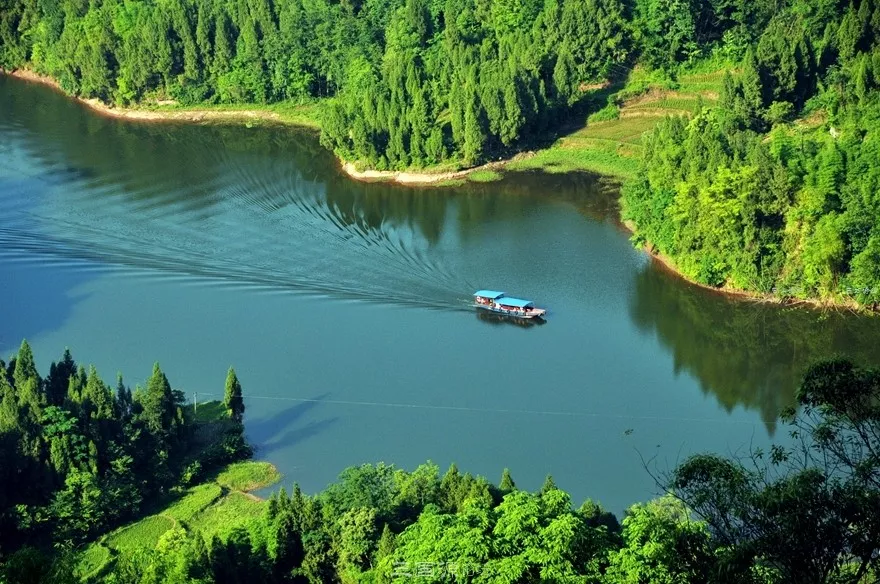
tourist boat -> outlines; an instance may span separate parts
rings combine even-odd
[[[542,318],[546,313],[547,310],[535,307],[532,301],[516,298],[506,296],[504,292],[489,290],[481,290],[474,293],[474,306],[477,308],[508,316],[531,319],[532,318]]]

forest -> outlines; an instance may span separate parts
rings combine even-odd
[[[624,218],[634,223],[638,241],[673,259],[678,270],[699,283],[792,298],[819,298],[877,308],[880,296],[880,108],[880,4],[869,0],[851,3],[794,3],[762,21],[762,31],[748,47],[736,70],[726,74],[718,108],[705,109],[691,119],[668,117],[644,138],[644,156],[637,176],[623,188]]]
[[[171,495],[175,488],[200,481],[209,471],[221,465],[251,455],[243,436],[242,418],[244,410],[241,387],[233,368],[228,371],[223,416],[214,420],[199,420],[180,392],[173,389],[157,362],[145,386],[131,390],[118,375],[115,389],[103,381],[94,366],[77,365],[68,349],[58,362],[52,362],[47,377],[40,376],[30,347],[26,340],[7,364],[0,360],[0,559],[21,547],[70,549],[137,516],[146,508]]]
[[[186,405],[157,364],[144,387],[132,391],[119,379],[115,393],[93,369],[76,364],[68,350],[41,378],[25,341],[0,374],[0,534],[0,581],[4,584],[103,582],[123,584],[466,582],[481,583],[712,584],[871,583],[880,575],[880,399],[880,370],[859,368],[844,360],[818,362],[807,371],[798,390],[798,405],[779,416],[796,440],[765,452],[753,450],[739,458],[707,454],[693,455],[671,470],[645,462],[663,497],[631,506],[620,520],[590,499],[578,505],[548,476],[538,492],[519,489],[507,468],[497,484],[450,466],[443,474],[431,461],[409,472],[384,463],[348,467],[327,489],[310,496],[297,487],[275,490],[264,501],[246,492],[269,482],[265,463],[235,463],[218,474],[211,471],[252,454],[241,434],[245,395],[233,369],[227,373],[224,400],[207,417]]]
[[[634,71],[649,72],[674,91],[680,72],[708,62],[727,72],[721,90],[689,116],[671,116],[641,137],[639,169],[623,187],[623,217],[637,234],[633,241],[669,258],[683,275],[702,284],[782,298],[813,299],[876,310],[880,303],[880,182],[878,132],[880,112],[880,2],[876,0],[413,0],[250,0],[244,3],[209,0],[0,0],[0,69],[28,68],[55,79],[67,93],[121,105],[173,101],[181,105],[318,103],[322,143],[343,159],[379,169],[470,166],[548,144],[571,129],[619,116],[621,103],[651,88],[626,85]]]

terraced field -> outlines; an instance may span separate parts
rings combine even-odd
[[[120,528],[85,547],[79,554],[78,573],[83,580],[89,582],[98,582],[118,556],[136,551],[153,549],[165,532],[178,525],[197,531],[208,541],[215,535],[225,537],[236,527],[243,527],[262,512],[261,499],[239,489],[255,489],[264,487],[278,481],[280,476],[275,468],[264,462],[245,462],[231,465],[218,475],[217,481],[207,483],[188,489],[183,496],[176,500],[161,512]]]
[[[710,107],[717,103],[724,77],[724,69],[715,71],[684,74],[678,78],[674,89],[657,84],[647,84],[637,96],[627,99],[619,97],[634,93],[633,85],[644,81],[632,80],[611,100],[619,104],[619,118],[602,121],[588,121],[584,127],[558,140],[549,148],[536,152],[533,156],[508,163],[507,168],[511,170],[542,169],[549,172],[562,172],[582,170],[602,173],[624,179],[634,175],[638,166],[638,159],[642,152],[642,137],[667,115],[693,115],[703,107]]]

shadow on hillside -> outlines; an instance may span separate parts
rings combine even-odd
[[[585,91],[583,95],[575,104],[560,112],[558,116],[559,122],[533,138],[526,138],[512,150],[504,154],[505,158],[524,151],[546,149],[553,145],[556,141],[567,137],[585,128],[587,116],[600,110],[610,103],[610,98],[625,87],[629,75],[621,74],[610,79],[608,85],[595,89]]]

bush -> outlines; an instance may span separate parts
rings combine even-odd
[[[615,103],[610,103],[600,110],[595,112],[588,117],[588,123],[615,120],[620,118],[620,109]]]

